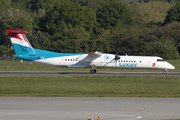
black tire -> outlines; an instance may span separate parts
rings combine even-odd
[[[167,74],[167,71],[163,71],[163,74]]]
[[[94,72],[94,70],[91,69],[90,72],[92,75]]]

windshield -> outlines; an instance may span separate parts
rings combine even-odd
[[[165,60],[163,59],[157,59],[157,62],[165,62]]]

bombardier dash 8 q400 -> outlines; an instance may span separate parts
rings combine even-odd
[[[116,51],[116,55],[112,54],[104,54],[101,52],[92,52],[88,54],[78,53],[59,53],[48,51],[33,48],[29,42],[25,35],[26,31],[18,30],[6,30],[9,35],[14,49],[16,54],[14,56],[20,59],[22,59],[35,62],[54,66],[61,67],[82,68],[91,68],[90,73],[96,73],[96,68],[120,68],[141,69],[159,69],[164,70],[163,74],[164,72],[166,74],[168,69],[175,69],[175,67],[161,58],[162,57],[144,56],[119,56]]]

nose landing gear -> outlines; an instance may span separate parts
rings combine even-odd
[[[167,74],[167,70],[166,68],[163,72],[163,74]]]

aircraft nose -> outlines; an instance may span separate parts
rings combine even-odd
[[[175,67],[169,63],[168,64],[168,69],[175,69]]]

